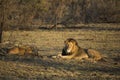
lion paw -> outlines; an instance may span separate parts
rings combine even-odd
[[[52,56],[52,58],[61,58],[62,56],[63,55],[59,54],[56,56]]]

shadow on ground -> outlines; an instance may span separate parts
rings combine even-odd
[[[112,75],[120,75],[120,65],[118,61],[119,58],[113,58],[116,59],[112,61],[114,62],[100,62],[94,63],[85,61],[81,62],[82,61],[69,60],[57,59],[53,59],[49,56],[33,56],[35,57],[31,56],[23,57],[24,56],[10,55],[12,56],[7,56],[3,58],[1,58],[1,60],[8,61],[17,62],[24,63],[32,65],[41,66],[43,66],[47,68],[48,67],[52,67],[58,69],[62,69],[73,72],[75,71],[88,73],[95,72],[108,73]]]
[[[74,26],[70,27],[62,27],[54,28],[50,29],[52,28],[43,27],[39,27],[39,29],[46,30],[58,30],[56,31],[63,30],[74,30],[72,31],[76,30],[80,30],[78,29],[83,30],[87,30],[100,31],[107,31],[105,30],[110,31],[120,31],[120,28],[107,27],[103,27],[89,26],[83,26],[77,27]]]

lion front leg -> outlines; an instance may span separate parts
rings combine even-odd
[[[64,56],[60,56],[61,58],[66,59],[72,59],[74,57],[71,55],[66,56],[68,55]]]

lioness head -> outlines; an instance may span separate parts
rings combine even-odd
[[[73,49],[74,51],[75,46],[78,46],[78,44],[76,40],[72,38],[68,38],[68,39],[64,41],[65,46],[64,49],[66,53],[72,53]]]

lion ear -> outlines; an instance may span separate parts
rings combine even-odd
[[[75,41],[75,45],[78,45],[77,41],[76,43]]]
[[[66,42],[67,41],[64,41],[64,45]]]
[[[74,41],[74,44],[77,45],[78,45],[77,41]]]
[[[71,42],[75,45],[77,45],[77,42],[72,40]]]

